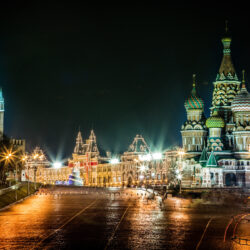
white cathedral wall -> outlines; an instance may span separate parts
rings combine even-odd
[[[196,110],[189,110],[187,113],[187,119],[191,121],[199,121],[201,120],[203,111],[199,109],[194,109]]]
[[[245,131],[246,130],[242,131],[235,131],[233,132],[235,147],[234,147],[236,151],[249,151],[250,147],[250,131]]]

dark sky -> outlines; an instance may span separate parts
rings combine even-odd
[[[90,6],[73,3],[46,4],[41,1],[35,1],[31,4],[12,3],[0,5],[0,80],[5,100],[5,132],[10,137],[26,139],[28,150],[39,145],[55,156],[59,151],[66,157],[71,155],[79,125],[84,138],[88,137],[91,127],[95,129],[99,146],[104,150],[118,152],[126,150],[136,134],[143,134],[149,144],[159,149],[163,149],[181,143],[180,128],[186,117],[185,110],[183,105],[191,90],[193,72],[197,74],[198,90],[206,103],[206,116],[211,103],[213,85],[222,57],[222,45],[220,39],[224,32],[225,20],[229,19],[229,27],[233,36],[232,48],[233,60],[238,74],[244,68],[249,79],[250,61],[249,63],[250,49],[248,36],[250,21],[247,6],[238,6],[193,5],[189,3],[185,5],[133,5],[129,6],[95,5]]]

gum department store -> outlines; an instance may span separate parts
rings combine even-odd
[[[36,174],[37,181],[45,183],[55,183],[68,181],[70,176],[74,176],[75,180],[80,179],[84,185],[95,186],[127,186],[147,184],[152,185],[168,185],[171,181],[177,183],[177,173],[181,178],[181,186],[186,187],[226,187],[230,186],[241,187],[250,187],[250,95],[247,89],[243,70],[241,82],[236,73],[231,57],[231,37],[227,35],[222,38],[223,54],[222,61],[214,83],[212,102],[210,109],[210,117],[206,118],[204,114],[204,100],[197,94],[195,75],[193,77],[193,87],[189,97],[185,102],[187,117],[181,128],[182,141],[183,147],[167,151],[161,154],[152,152],[141,134],[136,136],[126,152],[121,155],[119,161],[111,158],[109,154],[104,157],[100,156],[94,131],[92,130],[88,139],[84,142],[80,131],[78,133],[72,159],[68,160],[68,165],[58,169],[40,166],[37,171],[27,175],[32,177]]]

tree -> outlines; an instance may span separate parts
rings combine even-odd
[[[0,142],[0,185],[7,185],[7,181],[6,183],[8,173],[12,171],[13,172],[17,170],[16,174],[20,173],[20,171],[22,167],[21,158],[22,152],[18,151],[18,149],[13,146],[9,138],[4,135],[1,141]]]

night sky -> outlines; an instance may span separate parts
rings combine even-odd
[[[15,3],[0,5],[0,81],[5,99],[5,132],[9,137],[26,139],[27,151],[38,145],[53,155],[62,154],[62,157],[69,157],[72,153],[77,132],[80,126],[83,137],[87,138],[92,127],[96,133],[99,146],[102,150],[109,150],[116,153],[126,151],[135,134],[142,134],[150,146],[163,150],[170,146],[181,144],[180,128],[186,117],[184,102],[189,95],[192,87],[192,74],[197,73],[198,92],[205,102],[206,113],[208,117],[214,81],[219,68],[222,56],[222,45],[220,40],[224,32],[226,18],[229,22],[229,28],[232,34],[232,53],[234,64],[239,76],[242,69],[246,69],[246,80],[250,79],[250,49],[248,36],[250,23],[248,8],[241,6],[223,7],[204,4],[199,6],[190,4],[182,5],[122,5],[89,6],[72,3],[47,4],[42,1],[35,1],[31,4]]]

